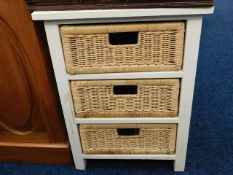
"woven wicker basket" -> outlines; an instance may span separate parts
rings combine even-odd
[[[178,102],[179,90],[180,84],[179,79],[151,79],[147,80],[111,80],[89,81],[71,81],[71,89],[73,97],[76,115],[78,117],[146,117],[173,117],[177,116],[178,108]]]
[[[119,124],[117,125],[80,125],[80,132],[83,152],[86,154],[172,154],[175,152],[176,136],[176,124]]]
[[[70,74],[83,73],[94,73],[143,71],[171,71],[180,70],[182,65],[185,26],[184,22],[170,22],[168,23],[153,23],[131,24],[121,24],[99,25],[65,25],[60,27],[60,31],[63,47],[67,72]],[[120,38],[123,38],[125,43],[119,43]]]

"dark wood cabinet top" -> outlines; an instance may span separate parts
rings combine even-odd
[[[205,7],[209,7],[213,6],[213,0],[27,0],[27,2],[31,11],[40,10],[44,11],[45,10],[51,11],[52,10],[72,10],[91,9],[109,9],[130,8],[194,8]]]

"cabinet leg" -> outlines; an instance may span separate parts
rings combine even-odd
[[[181,87],[180,96],[179,122],[177,130],[176,151],[176,158],[174,164],[174,171],[184,171],[185,167],[186,156],[187,148],[189,133],[189,128],[192,108],[192,104],[194,88],[197,61],[198,57],[199,46],[201,33],[202,21],[202,16],[193,16],[188,19],[186,23],[186,29],[184,57],[183,66],[183,71],[184,75],[183,75]]]
[[[85,170],[86,168],[86,160],[84,159],[79,158],[81,159],[75,161],[75,168],[79,170]]]
[[[174,163],[174,171],[177,172],[183,172],[185,169],[185,161],[177,160],[175,160]]]

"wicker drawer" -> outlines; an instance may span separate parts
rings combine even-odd
[[[178,110],[178,103],[180,82],[179,79],[151,79],[147,80],[111,80],[89,81],[71,81],[71,87],[76,115],[78,117],[122,117],[173,117],[177,116]]]
[[[115,124],[109,125],[80,125],[80,132],[83,152],[87,154],[172,154],[175,152],[176,136],[176,124]]]
[[[70,74],[83,73],[98,73],[113,72],[158,71],[173,71],[180,70],[182,65],[184,38],[185,26],[184,22],[161,22],[159,23],[124,24],[93,25],[64,25],[60,27],[60,31],[63,47],[67,72]]]

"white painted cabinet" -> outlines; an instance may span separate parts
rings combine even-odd
[[[46,32],[54,70],[65,120],[71,146],[76,169],[84,170],[86,165],[86,159],[143,159],[166,160],[174,160],[174,171],[184,171],[185,165],[191,113],[197,63],[202,22],[202,15],[213,13],[214,9],[213,7],[211,8],[188,8],[181,9],[177,8],[159,9],[134,9],[102,10],[88,10],[66,11],[36,11],[32,13],[33,20],[43,20]],[[165,21],[185,21],[186,27],[185,31],[184,52],[182,69],[178,71],[158,72],[139,72],[117,73],[83,74],[70,75],[66,71],[64,56],[59,29],[59,26],[63,24],[80,24],[134,22],[142,22]],[[75,115],[70,87],[70,81],[75,80],[98,80],[143,79],[152,79],[155,78],[179,78],[181,83],[178,116],[170,118],[166,117],[124,118],[77,118]],[[79,132],[79,124],[114,124],[116,123],[120,124],[129,123],[145,124],[148,123],[173,123],[177,124],[177,137],[175,154],[148,154],[144,155],[138,154],[83,154]]]

